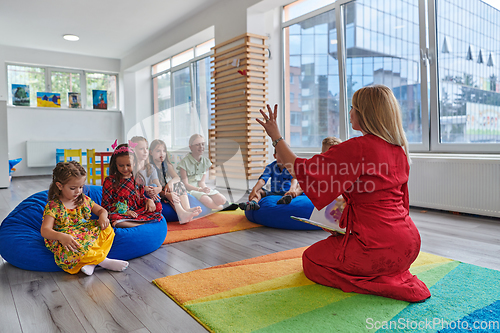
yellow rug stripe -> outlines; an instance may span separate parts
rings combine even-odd
[[[237,288],[224,292],[206,297],[191,301],[186,302],[185,305],[188,306],[193,304],[222,299],[259,293],[273,290],[277,290],[316,284],[305,276],[303,272],[294,273],[266,281]]]
[[[169,293],[174,295],[180,303],[183,303],[227,291],[232,289],[257,283],[279,277],[302,271],[302,263],[301,258],[292,259],[275,262],[231,267],[215,268],[194,271],[182,274],[156,279],[154,282],[164,290],[169,290]],[[258,270],[253,267],[258,264]],[[226,276],[233,278],[226,279]]]
[[[430,253],[420,252],[417,258],[413,264],[410,266],[413,268],[418,266],[429,265],[427,264],[445,263],[453,261],[454,260],[450,259],[431,254]]]

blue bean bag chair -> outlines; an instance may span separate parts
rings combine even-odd
[[[0,255],[8,262],[17,267],[28,270],[51,272],[62,271],[55,263],[53,252],[45,247],[44,240],[40,233],[44,210],[48,196],[48,191],[42,191],[31,196],[21,202],[4,220],[0,226]],[[165,239],[167,232],[166,222],[163,218],[161,221],[144,224],[133,228],[115,228],[115,238],[107,258],[129,260],[153,252],[161,246]],[[102,197],[102,187],[89,185],[84,187],[84,193],[100,205]]]
[[[306,195],[301,195],[293,199],[291,203],[278,205],[277,202],[282,196],[271,195],[263,198],[259,201],[260,209],[258,210],[251,210],[245,211],[246,218],[251,222],[274,228],[296,230],[319,230],[319,227],[292,219],[290,216],[294,216],[304,218],[310,218],[314,208],[314,206],[310,200]]]
[[[177,214],[170,204],[162,202],[162,214],[166,221],[169,222],[179,221]],[[187,194],[191,208],[193,207],[200,206],[202,210],[202,211],[196,218],[204,216],[210,214],[212,210],[203,205],[200,201],[193,196],[189,194]]]

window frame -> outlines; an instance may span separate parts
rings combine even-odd
[[[437,47],[437,29],[436,0],[420,0],[427,1],[429,29],[428,39],[429,41],[429,47],[427,50],[429,60],[430,74],[430,151],[440,153],[492,154],[497,154],[500,150],[500,143],[440,143],[440,136],[441,138],[439,113],[439,87]]]
[[[155,74],[151,74],[151,80],[153,106],[152,115],[155,114],[154,108],[155,102],[154,79],[157,77],[170,72],[170,90],[171,108],[172,110],[170,124],[170,131],[172,137],[175,132],[174,130],[175,116],[173,101],[173,73],[189,67],[190,71],[190,84],[192,100],[190,101],[196,105],[197,100],[195,83],[196,73],[196,64],[197,62],[213,55],[213,50],[194,57],[189,60],[174,67],[172,67],[172,59],[176,56],[185,52],[191,49],[195,51],[197,47],[212,40],[212,39],[198,44],[181,52],[175,54],[156,63],[151,66],[151,73],[153,72],[153,66],[170,59],[170,68],[164,70]],[[175,141],[171,136],[171,146],[166,148],[175,150],[185,148],[184,146],[179,146],[175,145]],[[209,133],[210,129],[209,123],[206,131]],[[210,113],[208,117],[210,120]]]
[[[61,109],[75,111],[86,111],[93,110],[101,112],[102,111],[116,111],[120,112],[119,101],[119,73],[102,71],[95,71],[70,68],[37,65],[13,62],[6,62],[5,65],[7,84],[7,89],[12,89],[9,85],[8,76],[9,71],[8,66],[17,66],[30,67],[44,69],[45,73],[45,92],[52,92],[52,82],[51,80],[52,72],[75,73],[80,74],[81,100],[82,108],[70,108],[66,106],[62,106],[59,108],[55,108],[56,110]],[[99,74],[112,75],[116,76],[116,108],[104,110],[97,110],[87,107],[87,74]],[[47,108],[29,105],[31,106],[23,106],[26,108],[40,108],[47,109]],[[15,107],[12,104],[12,100],[10,99],[7,104],[8,107]]]
[[[500,143],[440,143],[438,80],[438,67],[436,54],[437,46],[436,0],[418,0],[418,22],[420,61],[421,120],[422,132],[422,143],[409,143],[410,153],[441,153],[490,154],[500,152]],[[330,4],[285,22],[284,21],[284,6],[280,6],[281,16],[280,34],[282,79],[281,84],[282,105],[284,105],[289,92],[285,91],[285,67],[286,63],[285,54],[285,28],[324,13],[331,10],[335,10],[337,37],[338,71],[339,78],[339,135],[342,140],[347,140],[349,123],[346,86],[347,87],[345,66],[346,62],[344,15],[345,5],[357,0],[337,0]],[[300,154],[315,152],[322,147],[295,147],[294,151]],[[280,124],[284,135],[290,126],[290,119],[285,119],[283,111]]]

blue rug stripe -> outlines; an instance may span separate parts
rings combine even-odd
[[[434,285],[430,289],[432,297],[423,303],[416,303],[410,304],[396,316],[390,320],[389,324],[393,323],[392,329],[388,324],[388,329],[382,328],[380,332],[432,332],[436,332],[445,328],[447,323],[455,322],[460,319],[499,300],[500,298],[500,272],[493,270],[469,264],[460,263],[456,268],[451,271]]]
[[[470,314],[462,318],[458,321],[452,325],[449,325],[447,329],[440,330],[439,333],[458,332],[471,332],[472,327],[472,332],[479,333],[496,332],[500,332],[500,300],[497,301]]]

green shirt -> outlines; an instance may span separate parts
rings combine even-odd
[[[202,156],[199,162],[192,156],[192,153],[188,153],[181,161],[178,166],[179,169],[183,169],[186,171],[188,178],[188,183],[193,186],[198,187],[198,183],[206,172],[212,165],[211,161],[206,157]]]

